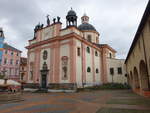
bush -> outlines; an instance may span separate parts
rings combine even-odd
[[[0,79],[4,79],[4,75],[1,75],[0,73]]]
[[[85,91],[98,90],[111,89],[130,89],[130,86],[126,84],[114,83],[109,83],[105,84],[97,86],[93,86],[82,88],[78,88],[78,91]]]

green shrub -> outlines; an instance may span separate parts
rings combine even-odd
[[[78,91],[86,91],[97,90],[110,89],[130,89],[130,86],[126,84],[114,83],[109,83],[105,84],[97,86],[93,86],[82,88],[78,88]]]
[[[4,75],[1,75],[0,73],[0,79],[4,79]]]

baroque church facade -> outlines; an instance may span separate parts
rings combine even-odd
[[[72,88],[76,87],[81,88],[88,86],[93,86],[111,82],[112,78],[110,74],[114,74],[114,70],[110,69],[109,65],[110,59],[115,59],[116,52],[113,48],[106,44],[99,44],[100,35],[97,31],[94,26],[89,23],[89,16],[85,15],[81,17],[82,24],[77,27],[77,16],[75,11],[71,9],[68,13],[66,17],[66,28],[62,29],[62,24],[60,21],[60,17],[57,17],[57,19],[53,19],[53,23],[50,23],[49,17],[47,17],[47,26],[43,28],[43,25],[37,25],[34,30],[35,32],[33,40],[29,40],[29,44],[26,48],[28,49],[27,74],[27,82],[26,87],[31,88],[38,88],[38,87],[51,89],[68,87]],[[120,77],[123,78],[122,84],[126,82],[124,75]],[[121,67],[121,74],[124,74],[124,67]]]

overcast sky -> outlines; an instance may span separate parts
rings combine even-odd
[[[65,27],[65,17],[67,13],[70,9],[71,7],[76,11],[78,18],[78,26],[81,22],[81,19],[80,19],[84,12],[90,17],[90,22],[96,29],[100,34],[100,43],[107,44],[108,44],[113,48],[117,50],[117,57],[120,58],[126,58],[126,56],[130,47],[136,31],[143,15],[145,9],[148,2],[148,0],[0,0],[0,27],[3,27],[5,34],[5,38],[6,36],[5,42],[23,51],[23,52],[22,56],[26,56],[26,50],[24,47],[28,45],[28,40],[33,38],[33,32],[34,26],[40,22],[45,24],[46,22],[46,15],[49,14],[52,21],[53,17],[60,16],[64,27]]]

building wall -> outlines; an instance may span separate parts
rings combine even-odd
[[[28,67],[27,65],[28,73],[27,71],[28,76],[27,80],[29,83],[33,83],[32,74],[31,73],[32,69],[31,68],[31,64],[33,64],[33,69],[34,67],[33,72],[35,70],[34,65],[36,65],[35,62],[35,54],[34,49],[32,49],[28,51]]]
[[[83,43],[80,42],[82,41],[76,40],[76,50],[79,48],[80,48],[80,55],[79,57],[76,51],[76,78],[76,79],[78,87],[82,87],[84,81],[83,78],[84,80],[83,75],[83,66],[82,68],[83,64],[83,60],[82,60],[85,53],[85,48],[84,50],[83,47]],[[84,54],[81,53],[83,53],[84,51]]]
[[[77,43],[76,50],[79,48],[80,48],[81,55],[79,56],[78,56],[76,51],[76,55],[77,58],[76,59],[77,64],[76,66],[77,72],[76,71],[77,75],[76,73],[77,78],[77,82],[80,87],[84,84],[87,86],[90,85],[97,85],[101,83],[101,60],[100,62],[101,58],[101,54],[99,50],[95,49],[89,45],[82,42],[78,40],[76,40]],[[92,72],[87,72],[87,68],[90,67],[91,71]],[[87,47],[91,48],[90,49],[90,53],[87,52]],[[98,56],[95,55],[95,52],[97,51]],[[98,69],[98,73],[96,73],[96,69]]]
[[[135,46],[131,54],[130,55],[130,56],[126,64],[127,64],[127,70],[130,77],[130,73],[134,73],[134,68],[136,68],[138,72],[138,78],[141,79],[140,73],[140,69],[139,66],[141,65],[139,65],[142,60],[146,63],[149,64],[149,61],[148,61],[150,57],[149,52],[148,53],[150,46],[149,44],[150,40],[149,41],[150,31],[149,33],[150,29],[148,26],[149,26],[148,21],[143,30],[143,31],[139,36],[139,38],[136,44],[135,45]],[[142,88],[141,84],[140,82],[140,85]],[[147,65],[148,67],[149,68],[149,65]],[[144,49],[145,47],[145,51]],[[144,56],[146,55],[146,57]],[[147,70],[149,71],[149,69]],[[146,54],[145,53],[146,51]]]
[[[127,77],[125,77],[126,73],[126,71],[124,61],[126,60],[121,59],[107,58],[108,70],[107,71],[108,75],[107,76],[109,84],[110,83],[114,82],[115,83],[123,83],[121,84],[127,83]],[[114,73],[112,77],[112,74],[110,72],[110,68],[113,68],[114,69]],[[118,72],[118,68],[121,68],[122,72],[120,75]]]
[[[138,29],[138,31],[135,38],[136,38],[137,41],[134,41],[134,43],[132,45],[131,51],[126,60],[126,65],[128,76],[128,82],[134,91],[135,91],[143,95],[147,95],[149,93],[144,93],[150,89],[150,55],[149,48],[150,50],[150,38],[149,40],[150,34],[150,17],[149,15],[145,16],[146,13],[149,12],[150,4],[150,2],[149,2],[146,10],[140,25]]]
[[[97,43],[98,45],[99,39],[98,41],[99,34],[95,32],[90,31],[86,32],[82,32],[75,28],[76,27],[71,27],[64,29],[59,29],[61,28],[57,25],[57,29],[56,29],[52,26],[49,26],[49,28],[45,28],[40,30],[36,33],[36,39],[32,40],[29,41],[28,52],[28,83],[41,83],[41,75],[40,71],[43,67],[43,63],[46,62],[49,71],[47,77],[47,85],[52,83],[57,84],[62,84],[66,83],[77,84],[77,87],[80,87],[97,85],[108,82],[107,81],[107,73],[106,58],[108,54],[107,53],[107,48],[104,47],[105,51],[103,54],[102,48],[92,43]],[[43,60],[43,53],[45,50],[48,51],[48,56],[47,60]],[[91,35],[91,42],[87,41],[88,34],[89,35]],[[30,80],[31,76],[31,71],[33,71],[34,76],[33,76],[32,80]],[[30,65],[31,64],[33,64],[34,70],[32,70]],[[87,47],[89,47],[90,51],[88,54],[87,50]],[[78,48],[80,48],[80,55],[78,55]],[[59,31],[55,34],[55,38],[54,35],[55,30]],[[113,55],[111,56],[115,57],[113,51],[109,50],[111,51]],[[88,72],[88,68],[90,68],[90,72]]]
[[[84,37],[84,34],[80,31],[74,27],[69,27],[69,29],[62,29],[60,32],[60,36],[64,36],[68,34],[75,33],[78,35],[81,35],[79,36]]]
[[[149,53],[150,47],[150,38],[149,40],[150,34],[150,17],[149,15],[148,22],[147,20],[146,24],[144,28],[143,35],[144,39],[143,37],[144,41],[143,39],[145,45],[145,49],[146,53],[145,52],[147,65],[148,66],[148,70],[149,80],[150,80],[150,51]],[[149,82],[150,82],[150,81],[149,81]]]
[[[94,51],[94,56],[93,54],[94,58],[94,68],[93,66],[94,70],[93,68],[95,75],[94,80],[95,78],[94,82],[97,86],[98,85],[102,84],[101,75],[102,77],[102,73],[101,64],[102,66],[101,61],[101,52],[97,50],[95,48]],[[95,54],[96,50],[98,54],[98,56],[95,55]],[[96,69],[98,69],[98,72],[96,72]]]
[[[72,49],[73,45],[72,40],[66,39],[68,40],[63,40],[59,42],[57,41],[54,42],[45,46],[45,44],[37,48],[39,49],[30,49],[29,52],[29,58],[28,73],[29,79],[28,77],[29,82],[36,82],[37,78],[40,84],[41,78],[40,70],[42,70],[44,62],[46,62],[46,63],[48,67],[49,72],[47,76],[47,84],[52,83],[68,83],[72,82],[75,80],[72,81],[72,76],[71,78],[72,72],[72,65],[74,64],[71,65],[73,58],[73,51]],[[65,79],[63,76],[62,63],[63,63],[62,58],[62,57],[68,57],[67,70],[67,76]],[[30,80],[31,76],[30,69],[31,71],[31,67],[30,65],[33,61],[34,71],[33,69],[35,76],[34,74],[33,80]],[[48,60],[44,60],[43,57],[43,52],[46,51],[48,52],[47,59]],[[38,68],[38,64],[39,62],[40,66]],[[40,51],[40,55],[39,57],[39,53]],[[38,59],[40,60],[37,60]]]
[[[95,32],[88,31],[84,31],[83,35],[86,40],[88,40],[88,35],[92,36],[91,37],[91,42],[95,43],[99,43],[99,34]]]
[[[85,48],[86,48],[85,51],[86,49],[85,53],[86,67],[85,65],[86,69],[86,84],[89,85],[93,85],[93,79],[94,71],[92,67],[92,48],[90,46],[86,45]],[[90,53],[87,52],[87,47],[91,48],[90,49]],[[90,72],[87,72],[88,68],[90,68]]]
[[[35,33],[35,37],[36,35],[35,39],[29,40],[29,45],[42,41],[47,40],[51,38],[53,38],[59,36],[60,36],[61,24],[62,23],[57,23],[55,24],[54,24],[39,30]]]
[[[47,77],[47,85],[51,80],[50,81],[51,77],[50,79],[51,74],[50,76],[51,66],[50,67],[51,60],[50,62],[51,56],[51,48],[43,48],[45,49],[41,49],[40,52],[40,65],[41,66],[37,67],[37,75],[38,73],[37,78],[39,77],[40,79],[39,81],[41,81],[41,72],[39,71],[43,69],[43,65],[45,61],[46,62],[48,70],[49,70]],[[47,59],[45,60],[43,59],[43,55],[44,51],[47,51],[48,55],[47,53]],[[37,65],[38,65],[38,64],[37,63]],[[40,69],[39,70],[39,68],[40,68]]]
[[[69,44],[64,44],[66,45],[61,45],[60,48],[60,60],[59,58],[60,62],[60,68],[59,66],[60,70],[60,82],[63,83],[70,83],[71,72],[70,68],[71,70],[71,59],[72,61],[70,54],[70,49],[71,49]],[[67,73],[66,71],[67,76],[65,79],[64,74],[62,67],[63,64],[61,63],[63,63],[62,58],[64,56],[68,57],[67,71]]]
[[[9,49],[3,49],[3,53],[1,67],[0,65],[1,72],[5,72],[5,74],[8,78],[15,79],[19,79],[19,69],[20,61],[21,53],[17,51],[8,50]],[[12,65],[11,63],[10,59],[11,61],[12,59]],[[6,62],[5,64],[5,60],[7,60]],[[13,54],[10,53],[14,52],[13,53]],[[7,51],[7,54],[6,52]]]
[[[19,72],[20,76],[20,80],[23,82],[27,82],[27,58],[21,57],[20,61]]]

